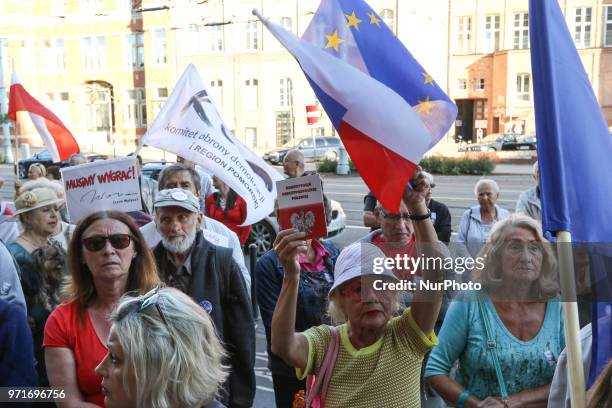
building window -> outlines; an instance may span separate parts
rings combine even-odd
[[[469,16],[462,16],[458,18],[458,37],[457,52],[461,54],[466,54],[471,52],[472,26],[471,27],[472,18]]]
[[[85,14],[100,14],[102,11],[102,0],[80,0],[81,12]]]
[[[70,118],[70,110],[69,93],[65,91],[59,91],[57,92],[47,92],[47,96],[50,102],[50,109],[63,121],[68,121]]]
[[[216,80],[210,81],[210,86],[209,93],[216,107],[220,110],[223,105],[223,81],[220,79]]]
[[[459,78],[458,81],[457,86],[459,90],[467,90],[467,79],[463,78]]]
[[[95,37],[86,37],[82,39],[83,63],[85,70],[93,71],[106,69],[107,65],[107,54],[105,37],[101,36],[97,36]]]
[[[223,43],[223,26],[219,25],[211,26],[206,27],[208,38],[207,40],[209,45],[209,50],[213,52],[220,52],[224,50]]]
[[[478,78],[480,79],[475,79],[473,82],[473,90],[476,91],[484,91],[485,89],[485,79],[483,78]]]
[[[246,36],[245,41],[246,39],[246,50],[252,51],[256,51],[258,48],[258,32],[257,23],[253,21],[254,22],[248,22],[245,26]]]
[[[500,38],[500,15],[489,15],[485,17],[485,52],[494,52],[499,50]]]
[[[163,107],[164,104],[168,97],[168,88],[164,87],[160,88],[156,88],[154,93],[154,97],[152,103],[152,111],[153,117],[156,117]]]
[[[612,6],[606,6],[604,10],[605,21],[604,26],[604,40],[603,38],[604,47],[612,47]]]
[[[167,54],[166,31],[163,29],[157,29],[153,31],[153,40],[152,45],[153,63],[162,65],[167,63]]]
[[[591,43],[591,31],[592,9],[591,7],[584,7],[582,8],[576,8],[575,11],[574,34],[574,40],[577,47],[582,48],[586,48],[590,47]]]
[[[146,110],[146,105],[145,88],[137,88],[139,89],[128,90],[126,91],[125,116],[125,121],[124,125],[127,127],[146,127],[147,123]]]
[[[530,75],[526,73],[522,73],[517,75],[516,80],[516,97],[518,100],[522,100],[526,101],[530,100]]]
[[[276,146],[281,146],[287,143],[292,139],[293,131],[292,116],[290,111],[277,111],[275,115],[276,117]]]
[[[258,105],[258,79],[246,79],[245,82],[243,98],[243,108],[246,110],[253,110],[257,109]]]
[[[291,78],[280,78],[279,99],[279,105],[284,107],[287,106],[291,106],[293,97],[292,94],[292,82]]]
[[[311,128],[311,137],[317,137],[324,136],[325,134],[325,128],[323,127],[318,127],[314,128]]]
[[[252,127],[248,127],[246,128],[245,129],[245,143],[247,147],[257,148],[257,128]]]
[[[51,39],[49,40],[43,40],[43,51],[46,62],[46,69],[51,72],[61,72],[65,71],[65,56],[64,39]]]
[[[289,31],[292,31],[292,19],[289,17],[282,17],[280,20],[280,25],[285,29]]]
[[[514,13],[514,49],[524,49],[529,48],[529,22],[528,13]]]
[[[144,50],[143,33],[135,33],[127,36],[126,43],[126,62],[128,67],[134,70],[144,70]]]
[[[385,23],[389,28],[391,31],[395,32],[395,22],[394,11],[390,9],[384,9],[380,11],[380,16]]]

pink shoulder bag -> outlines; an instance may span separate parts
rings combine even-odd
[[[306,408],[323,408],[327,393],[328,387],[336,361],[339,349],[340,337],[339,331],[336,327],[330,326],[331,334],[330,342],[322,364],[317,375],[309,375],[306,382],[307,390],[305,405]]]

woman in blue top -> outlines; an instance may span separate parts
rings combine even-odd
[[[478,293],[464,293],[449,307],[439,335],[439,345],[434,348],[427,364],[425,377],[447,403],[457,407],[509,407],[546,406],[550,383],[554,373],[557,359],[564,347],[563,328],[560,303],[556,298],[558,290],[556,260],[542,235],[539,225],[532,219],[523,215],[515,215],[496,224],[487,243],[480,254],[485,260],[483,268],[473,272],[473,279],[481,283],[483,290]],[[500,379],[505,386],[510,399],[505,403],[501,399]],[[489,351],[487,347],[487,331],[484,318],[489,328],[490,335],[496,346]],[[456,359],[460,363],[454,380],[449,375]],[[501,377],[496,374],[493,353],[498,355]]]

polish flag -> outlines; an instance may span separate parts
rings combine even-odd
[[[50,154],[53,162],[59,162],[63,160],[68,160],[71,155],[80,152],[79,147],[74,137],[57,116],[28,93],[20,82],[16,74],[13,73],[9,96],[9,105],[8,116],[11,120],[16,121],[16,113],[19,111],[25,111],[29,112],[32,121]]]

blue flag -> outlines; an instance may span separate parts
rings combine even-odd
[[[531,58],[535,103],[535,109],[542,209],[542,221],[544,230],[548,232],[569,231],[572,235],[572,241],[586,245],[591,251],[591,282],[596,301],[593,308],[593,351],[589,383],[612,355],[609,325],[606,333],[598,324],[610,318],[610,274],[604,265],[610,265],[609,258],[612,239],[612,138],[560,8],[557,0],[530,0],[530,24]]]

